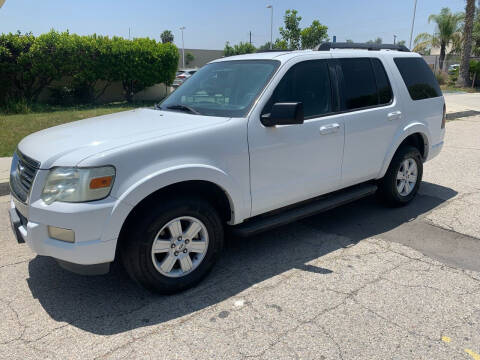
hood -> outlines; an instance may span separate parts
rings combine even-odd
[[[230,118],[195,115],[173,111],[165,111],[150,109],[136,109],[77,121],[46,129],[27,136],[19,143],[18,148],[22,153],[40,162],[41,169],[47,169],[53,166],[75,166],[85,158],[113,148],[135,143],[144,140],[166,136],[224,122]]]

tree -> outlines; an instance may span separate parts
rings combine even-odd
[[[174,39],[174,37],[171,31],[170,30],[166,30],[162,32],[160,36],[162,43],[173,43]]]
[[[378,37],[374,40],[370,40],[365,43],[370,44],[374,44],[381,45],[383,41],[382,42],[382,38]]]
[[[414,40],[414,47],[411,51],[416,52],[422,55],[429,55],[431,51],[432,46],[436,46],[436,38],[433,38],[430,34],[426,33],[422,33],[418,35],[417,35]]]
[[[283,39],[276,39],[276,40],[273,46],[273,49],[280,50],[287,50],[289,49],[287,41]]]
[[[159,44],[154,40],[146,38],[138,38],[130,41],[119,37],[113,37],[111,44],[111,53],[110,57],[112,74],[115,74],[115,80],[121,82],[124,90],[125,99],[130,103],[133,99],[134,95],[148,87],[160,83],[171,84],[174,79],[178,64],[179,56],[178,49],[172,43]]]
[[[252,53],[256,51],[256,48],[251,44],[247,42],[240,42],[239,44],[235,45],[232,47],[229,42],[227,42],[224,49],[224,54],[226,57],[230,56],[243,54]]]
[[[188,51],[185,55],[185,60],[187,65],[188,65],[192,62],[193,62],[195,58],[194,55],[189,52]]]
[[[72,72],[74,68],[78,54],[75,53],[74,44],[71,36],[68,31],[60,33],[52,29],[50,32],[38,36],[35,40],[29,51],[29,56],[32,62],[32,68],[31,75],[35,80],[32,81],[32,87],[25,90],[24,95],[28,101],[36,101],[43,89],[50,85],[55,80],[59,80],[65,75]]]
[[[300,22],[302,18],[301,16],[297,16],[297,10],[292,9],[290,10],[286,10],[284,17],[284,23],[285,27],[280,27],[279,30],[283,40],[286,40],[288,48],[293,49],[300,49],[301,34],[301,30],[299,26]]]
[[[415,38],[416,47],[415,45],[414,51],[420,49],[425,49],[440,46],[439,67],[442,71],[447,47],[452,44],[455,38],[459,36],[459,33],[464,16],[462,13],[452,13],[449,8],[442,8],[439,14],[433,14],[429,16],[428,21],[432,21],[436,23],[436,30],[434,34],[422,33]]]
[[[396,44],[400,46],[403,46],[401,45],[405,46],[406,45],[406,41],[405,40],[401,40],[396,43]]]
[[[467,0],[465,15],[465,20],[463,32],[463,46],[459,74],[456,84],[459,86],[469,86],[470,74],[469,67],[469,63],[472,47],[472,39],[473,25],[475,14],[475,0]]]
[[[473,27],[472,36],[472,53],[476,56],[480,56],[480,3],[478,8],[477,11]]]
[[[263,45],[262,44],[259,48],[258,46],[258,51],[266,51],[271,49],[271,44],[269,41],[267,42]]]
[[[327,41],[328,39],[327,30],[328,32],[328,27],[321,24],[318,20],[314,20],[310,26],[301,30],[301,41],[302,49],[312,49],[323,41]]]
[[[72,60],[75,65],[72,70],[64,75],[71,77],[71,86],[73,87],[76,102],[85,103],[96,101],[104,94],[106,90],[116,79],[116,73],[112,71],[111,64],[112,49],[111,44],[112,40],[106,36],[91,35],[87,36],[80,36],[73,34],[72,38],[74,49],[74,53],[82,56],[76,56]],[[99,82],[103,82],[102,87],[98,89]]]
[[[346,43],[354,43],[354,41],[350,39],[348,39],[347,38]]]

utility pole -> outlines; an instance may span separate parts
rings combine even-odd
[[[393,43],[395,46],[396,42],[397,35],[393,35],[394,39]]]
[[[417,0],[415,0],[414,5],[413,15],[411,29],[409,43],[409,47],[411,50],[412,45],[413,29],[414,31],[415,16],[416,12]]]
[[[273,5],[269,5],[266,7],[271,9],[271,33],[270,46],[270,50],[274,49],[273,48]]]
[[[252,44],[252,38],[251,40],[252,34],[250,30],[249,35],[249,43]]]
[[[187,27],[184,26],[180,27],[180,28],[182,35],[182,66],[184,70],[185,68],[185,61],[184,44],[184,39],[183,32],[186,28]]]
[[[130,94],[132,100],[133,98],[133,94],[134,96],[133,89],[133,79],[131,79],[130,84]],[[131,40],[131,28],[129,27],[128,39]]]

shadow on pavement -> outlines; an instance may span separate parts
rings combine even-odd
[[[460,118],[473,116],[478,115],[480,114],[480,111],[472,110],[467,110],[465,111],[455,112],[451,113],[447,113],[446,116],[447,120],[451,120]]]
[[[439,198],[432,196],[420,196],[409,206],[398,209],[388,209],[379,204],[373,197],[247,239],[228,238],[223,257],[208,277],[195,288],[173,296],[163,296],[153,295],[134,284],[123,272],[118,270],[105,276],[83,277],[60,269],[52,258],[37,257],[28,264],[30,277],[27,281],[33,295],[52,318],[92,333],[105,335],[116,334],[149,325],[160,324],[195,312],[234,296],[256,284],[294,268],[314,273],[320,276],[329,276],[331,270],[306,264],[310,261],[338,249],[393,229],[433,209],[457,193],[453,190],[433,184],[423,183],[428,189],[429,194],[442,194]],[[339,237],[326,236],[323,232],[343,235]]]

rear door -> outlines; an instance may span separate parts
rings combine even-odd
[[[341,110],[344,114],[345,134],[345,144],[342,171],[342,186],[348,186],[376,178],[381,170],[385,156],[397,131],[402,122],[402,110],[395,96],[384,65],[381,59],[372,57],[351,57],[337,59],[337,70],[340,86],[340,96]]]

